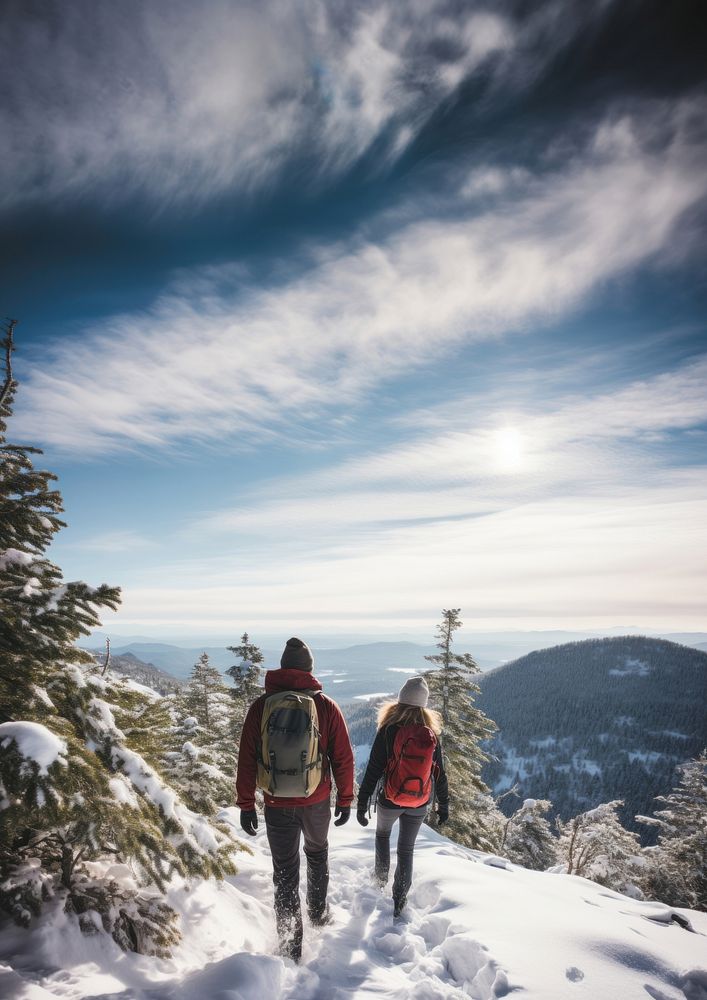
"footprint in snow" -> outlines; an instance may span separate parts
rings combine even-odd
[[[451,923],[448,919],[439,915],[431,915],[424,919],[417,932],[423,938],[429,950],[440,945],[447,937]]]
[[[366,916],[373,912],[377,903],[376,895],[373,890],[363,890],[355,895],[351,903],[351,913],[355,916]]]
[[[584,979],[584,972],[580,969],[576,967],[572,966],[567,968],[565,974],[567,979],[571,982],[579,982]]]
[[[490,855],[483,859],[483,864],[496,868],[508,871],[513,871],[513,865],[506,858]]]
[[[441,898],[440,890],[431,882],[422,882],[414,888],[411,894],[410,899],[417,907],[424,908],[432,907],[438,904]]]
[[[707,1000],[707,971],[703,969],[694,969],[687,972],[683,977],[680,983],[683,992],[687,1000]]]
[[[425,943],[416,935],[400,934],[392,931],[373,939],[373,943],[379,952],[394,960],[395,964],[405,968],[405,963],[411,963],[411,967],[418,962],[420,956],[425,953]]]
[[[488,951],[481,943],[461,933],[455,936],[448,936],[440,947],[451,982],[481,1000],[492,1000],[505,996],[511,991],[505,971],[499,967],[497,962],[488,956]]]

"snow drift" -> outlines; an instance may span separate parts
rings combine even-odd
[[[181,915],[184,938],[169,960],[124,953],[106,936],[85,937],[56,906],[30,931],[5,927],[0,958],[0,996],[20,1000],[99,998],[103,1000],[260,1000],[279,997],[300,1000],[342,1000],[353,997],[492,1000],[513,993],[528,1000],[648,1000],[705,1000],[707,996],[707,914],[686,910],[674,911],[660,903],[635,901],[580,878],[525,870],[502,859],[461,848],[425,827],[418,840],[414,883],[405,920],[393,921],[391,898],[373,887],[370,876],[373,857],[373,833],[352,824],[331,830],[331,902],[335,923],[319,931],[306,925],[302,965],[276,958],[270,861],[264,831],[258,831],[253,857],[239,856],[240,873],[222,883],[201,881],[171,886],[169,901]],[[671,919],[676,915],[688,921],[688,930]],[[235,824],[239,813],[234,809],[224,813]]]

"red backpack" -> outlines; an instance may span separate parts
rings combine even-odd
[[[436,769],[433,758],[437,744],[437,738],[431,729],[420,724],[400,726],[395,736],[392,750],[386,767],[384,789],[385,798],[396,805],[409,808],[424,805],[432,796],[432,784]]]

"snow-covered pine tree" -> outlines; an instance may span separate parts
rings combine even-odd
[[[203,653],[194,666],[188,682],[173,699],[175,722],[172,731],[172,749],[164,757],[165,774],[190,807],[212,817],[222,807],[233,801],[237,749],[233,734],[234,707],[229,688],[223,682],[220,672],[210,664],[208,654]]]
[[[171,749],[163,755],[162,769],[169,784],[178,790],[180,796],[190,808],[206,816],[216,816],[224,806],[230,804],[233,798],[234,776],[219,769],[212,751],[199,745],[200,726],[195,716],[181,716],[172,728]]]
[[[565,872],[584,877],[617,891],[635,894],[642,870],[638,835],[623,828],[618,817],[618,810],[624,804],[620,799],[608,803],[604,803],[565,822],[558,818],[556,823],[559,834],[559,855]]]
[[[505,819],[496,805],[481,775],[482,767],[487,758],[480,743],[494,734],[496,727],[474,703],[474,697],[480,691],[472,678],[480,670],[470,654],[458,654],[452,651],[453,634],[461,626],[460,609],[444,609],[436,632],[440,653],[424,657],[437,667],[424,674],[430,689],[430,705],[441,713],[443,721],[443,740],[450,795],[450,815],[445,830],[452,839],[475,849],[493,852],[499,850]]]
[[[164,697],[144,686],[139,687],[120,675],[110,670],[108,674],[114,692],[112,706],[116,724],[123,733],[126,745],[139,754],[155,770],[161,772],[165,753],[170,748],[173,722],[169,699]]]
[[[234,702],[234,717],[233,736],[238,747],[244,720],[251,703],[262,693],[261,667],[264,660],[262,652],[259,647],[250,641],[248,633],[244,631],[239,645],[227,647],[240,661],[228,668],[226,672],[233,680],[233,687],[230,692]]]
[[[117,727],[112,709],[120,695],[99,675],[92,658],[73,644],[99,622],[98,609],[119,605],[118,588],[63,582],[61,570],[44,555],[61,525],[62,502],[51,473],[34,470],[32,458],[39,450],[7,443],[6,430],[16,387],[12,374],[13,322],[9,325],[2,345],[5,367],[0,395],[0,705],[0,907],[27,927],[49,897],[60,897],[85,931],[108,930],[122,947],[163,955],[178,937],[174,914],[159,891],[170,872],[210,876],[235,871],[231,856],[238,843],[226,832],[188,810],[139,754],[129,747],[124,733]]]
[[[64,583],[60,569],[44,556],[44,552],[64,523],[58,516],[63,512],[61,495],[52,485],[56,478],[52,473],[34,469],[32,456],[42,454],[37,448],[9,444],[6,439],[7,423],[17,386],[12,371],[14,321],[9,321],[0,347],[4,362],[4,375],[0,391],[0,615],[0,650],[3,656],[0,671],[0,721],[15,719],[29,711],[40,717],[47,708],[41,691],[48,664],[61,661],[77,636],[87,633],[99,622],[98,609],[104,607],[116,608],[119,602],[119,589],[105,585],[93,589],[83,582]],[[88,654],[71,651],[72,662],[93,662]]]
[[[558,859],[558,842],[552,831],[547,815],[552,806],[551,802],[547,800],[525,799],[521,806],[505,823],[501,853],[511,861],[529,869],[543,871],[556,864]]]
[[[229,775],[234,774],[236,759],[236,751],[231,738],[233,706],[229,688],[224,684],[221,673],[210,664],[208,654],[204,652],[194,666],[189,679],[179,695],[179,701],[189,716],[197,718],[199,725],[199,745],[212,753],[216,764]]]
[[[660,796],[655,800],[664,806],[651,817],[637,816],[637,821],[658,827],[658,841],[656,846],[644,849],[643,856],[647,862],[647,871],[640,885],[647,894],[671,905],[703,910],[707,910],[707,749],[695,759],[687,762],[678,768],[680,776],[678,785],[666,796]]]

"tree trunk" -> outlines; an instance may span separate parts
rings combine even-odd
[[[73,852],[69,844],[64,843],[62,846],[61,867],[62,877],[61,879],[63,887],[69,890],[71,885],[74,863]]]
[[[446,625],[447,625],[443,651],[444,659],[444,664],[443,699],[442,713],[444,725],[448,725],[449,721],[449,685],[448,674],[451,656],[450,651],[452,630],[451,623],[451,619],[447,618]]]

